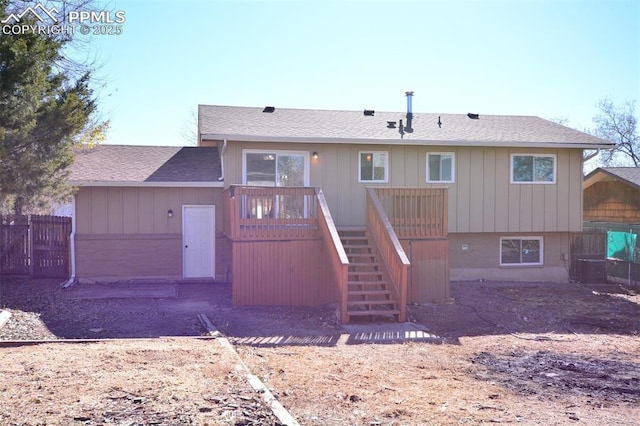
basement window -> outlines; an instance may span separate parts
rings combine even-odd
[[[520,265],[525,266],[543,265],[543,237],[502,237],[500,240],[500,266],[516,266]]]

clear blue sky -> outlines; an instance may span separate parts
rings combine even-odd
[[[580,129],[591,127],[597,101],[608,96],[617,103],[629,100],[640,101],[640,1],[425,1],[399,2],[365,1],[322,2],[306,1],[109,1],[110,8],[127,12],[122,36],[85,36],[88,50],[104,63],[100,73],[106,83],[100,94],[102,111],[113,124],[106,143],[158,145],[188,145],[182,134],[198,104],[334,109],[404,111],[406,103],[404,91],[414,90],[414,112],[536,115],[545,118],[565,118],[570,126]]]

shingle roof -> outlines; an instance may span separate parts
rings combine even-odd
[[[89,185],[99,183],[115,183],[132,184],[141,183],[165,183],[188,182],[196,183],[217,182],[221,176],[221,168],[218,149],[214,147],[179,147],[157,146],[109,145],[100,145],[93,148],[82,148],[75,151],[75,161],[71,169],[70,180],[72,184]]]
[[[612,146],[609,142],[570,128],[534,116],[479,115],[479,119],[472,119],[465,114],[414,113],[412,123],[413,132],[404,134],[402,140],[398,128],[400,118],[406,126],[406,113],[375,111],[374,116],[365,116],[363,111],[345,111],[277,108],[271,113],[262,112],[264,108],[205,105],[199,105],[199,129],[202,139],[219,139],[255,141],[382,143],[422,144],[472,146],[558,146],[584,148],[605,148]],[[388,128],[388,121],[396,121],[396,129]]]
[[[585,188],[595,183],[607,178],[612,178],[623,182],[640,190],[640,167],[608,167],[606,168],[597,168],[585,177],[584,186]]]

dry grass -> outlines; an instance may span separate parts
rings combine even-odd
[[[157,340],[117,341],[86,344],[47,344],[0,349],[2,356],[0,367],[0,425],[71,424],[97,425],[102,424],[160,424],[165,425],[188,424],[275,424],[274,418],[236,368],[236,360],[215,341],[172,339]]]
[[[303,425],[442,424],[512,423],[531,424],[640,424],[640,342],[637,337],[589,335],[553,335],[551,340],[524,339],[508,336],[462,338],[459,345],[416,343],[389,345],[342,345],[335,347],[312,347],[240,348],[241,356],[267,384],[277,390],[280,400]],[[576,357],[585,358],[596,371],[606,361],[617,361],[619,378],[601,376],[595,383],[585,383],[585,376],[594,373],[577,369],[553,369],[552,361],[563,363]],[[492,365],[483,365],[477,361],[480,354],[491,354],[497,361]],[[530,361],[550,363],[541,369]]]

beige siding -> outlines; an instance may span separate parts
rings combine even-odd
[[[100,187],[82,187],[76,195],[76,233],[89,235],[104,234],[180,234],[182,230],[182,205],[190,204],[201,205],[216,205],[220,207],[216,211],[216,232],[222,232],[223,215],[222,202],[222,188],[162,188]],[[169,219],[167,213],[169,209],[173,210],[173,217]]]
[[[76,252],[77,276],[81,278],[104,279],[117,279],[137,277],[182,277],[182,206],[187,204],[198,205],[216,205],[216,279],[227,280],[230,268],[230,248],[222,234],[223,215],[222,200],[222,188],[98,187],[83,187],[76,193]],[[168,212],[173,209],[173,218],[168,218]]]
[[[322,187],[334,219],[339,226],[362,226],[364,222],[365,186],[394,186],[398,187],[429,186],[425,181],[427,152],[456,152],[455,183],[446,185],[449,189],[449,232],[553,232],[580,231],[582,224],[582,151],[578,149],[511,149],[507,148],[406,146],[398,145],[381,146],[377,145],[244,143],[231,142],[228,146],[225,162],[225,185],[242,183],[242,149],[287,150],[318,152],[319,159],[310,158],[310,185]],[[513,153],[556,154],[556,184],[510,184],[510,160]],[[368,185],[358,182],[358,152],[367,150],[389,152],[389,183]]]
[[[538,281],[567,281],[569,262],[567,261],[569,253],[569,233],[491,233],[449,234],[449,261],[452,281],[485,279],[490,280]],[[500,238],[510,236],[518,237],[531,236],[543,236],[544,266],[516,266],[500,267]],[[468,250],[463,250],[463,244]]]

